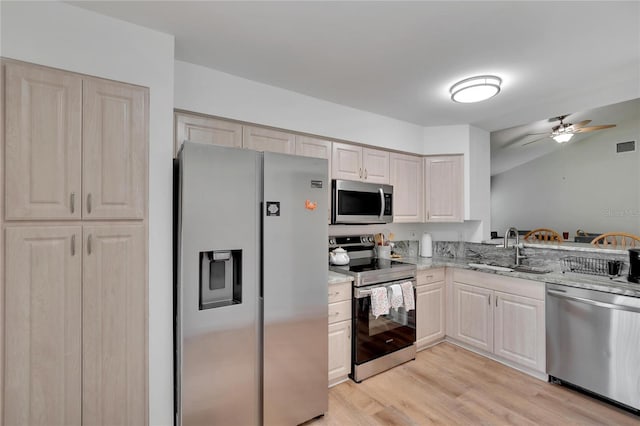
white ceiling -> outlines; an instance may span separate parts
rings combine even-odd
[[[74,1],[75,5],[174,35],[176,40],[176,59],[197,64],[326,100],[425,126],[469,124],[491,131],[640,97],[640,2],[578,2],[526,2],[395,2],[282,2]],[[474,75],[487,73],[501,76],[504,80],[502,92],[495,98],[479,104],[456,104],[449,100],[448,88],[456,81]]]

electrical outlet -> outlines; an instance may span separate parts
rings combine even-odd
[[[415,230],[409,230],[409,234],[410,238],[416,238],[417,234],[417,231]]]

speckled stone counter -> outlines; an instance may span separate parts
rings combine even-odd
[[[329,285],[333,284],[342,283],[346,281],[350,281],[349,282],[353,281],[353,277],[335,272],[330,270],[328,273],[328,283]]]
[[[546,282],[556,284],[611,293],[640,298],[640,284],[631,283],[627,281],[625,276],[619,277],[613,280],[606,277],[574,273],[570,272],[564,273],[556,271],[545,274],[536,274],[521,272],[506,272],[474,268],[468,265],[468,263],[477,263],[478,259],[472,259],[441,257],[426,258],[414,257],[405,257],[397,260],[409,263],[415,264],[419,270],[423,270],[441,267],[452,267],[466,269],[476,270],[480,272],[530,280],[546,283]]]

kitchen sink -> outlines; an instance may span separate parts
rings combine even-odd
[[[523,265],[515,265],[510,268],[514,271],[526,273],[539,274],[546,274],[552,272],[549,270],[547,270],[535,267]]]
[[[503,266],[491,264],[481,263],[468,263],[469,266],[475,269],[481,269],[497,271],[504,272],[519,272],[535,274],[544,274],[549,273],[552,271],[525,265],[515,265]]]

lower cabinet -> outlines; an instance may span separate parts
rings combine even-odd
[[[525,280],[466,270],[455,270],[449,300],[449,319],[447,334],[453,339],[536,371],[544,372],[546,364],[545,353],[545,331],[544,284]]]
[[[418,271],[416,294],[416,344],[419,351],[441,340],[445,337],[445,293],[444,268],[434,270]]]
[[[328,335],[328,376],[329,386],[333,386],[346,380],[351,372],[351,339],[352,335],[351,308],[351,289],[352,283],[350,281],[341,283],[329,285],[329,299],[328,312],[329,316]]]
[[[4,424],[147,424],[147,316],[145,234],[143,224],[83,225],[63,226],[6,226],[5,335]]]

